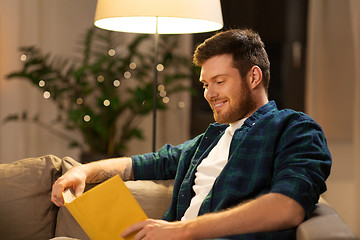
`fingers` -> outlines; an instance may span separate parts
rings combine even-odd
[[[125,230],[124,231],[121,235],[122,238],[125,238],[136,232],[137,232],[144,228],[147,224],[146,222],[147,220],[143,221],[142,221],[134,224],[129,227]],[[140,239],[143,237],[139,238]]]
[[[121,235],[122,238],[129,237],[135,235],[133,240],[152,239],[168,239],[168,234],[165,234],[165,236],[161,236],[161,229],[164,228],[169,225],[169,223],[162,220],[148,219],[147,220],[136,223],[127,228]]]
[[[73,188],[75,195],[75,197],[78,197],[83,194],[83,193],[85,189],[85,183],[81,183],[79,184],[74,187]]]
[[[51,196],[51,201],[56,205],[59,207],[64,206],[63,197],[62,198],[62,193],[65,189],[64,185],[60,183],[62,182],[61,178],[60,178],[53,184]]]
[[[51,199],[52,202],[59,207],[64,206],[63,196],[62,195],[63,191],[67,189],[68,188],[72,188],[74,192],[76,197],[80,196],[83,192],[85,188],[85,184],[86,176],[80,172],[79,173],[79,169],[74,168],[62,176],[57,179],[54,183],[52,188]]]

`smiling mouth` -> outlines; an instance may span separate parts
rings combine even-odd
[[[212,105],[214,110],[217,110],[223,107],[227,101],[222,101],[220,102],[216,102],[212,104],[214,105]]]

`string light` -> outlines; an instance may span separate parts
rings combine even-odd
[[[164,65],[160,64],[158,64],[156,68],[158,72],[159,71],[160,72],[164,70]]]
[[[81,98],[77,98],[76,103],[79,105],[83,104],[83,99]]]
[[[185,108],[185,104],[186,106],[185,102],[181,101],[178,103],[178,107],[181,109]]]
[[[121,83],[119,80],[114,80],[113,84],[115,87],[119,87]]]
[[[167,93],[165,90],[161,90],[163,91],[160,91],[160,96],[162,97],[166,97]]]
[[[49,99],[51,95],[49,91],[45,91],[43,94],[43,96],[45,99]]]
[[[84,119],[85,122],[89,122],[91,119],[92,118],[88,115],[85,115],[83,119]]]
[[[170,100],[169,97],[165,97],[161,100],[166,104],[169,103]]]
[[[45,81],[44,80],[40,80],[39,83],[39,87],[44,87],[45,85]]]
[[[103,103],[104,105],[104,106],[108,107],[110,104],[110,102],[107,98],[106,101],[105,99]]]
[[[108,52],[109,57],[110,56],[114,56],[116,53],[117,52],[113,49],[110,49]]]
[[[133,63],[130,63],[129,67],[131,67],[129,68],[133,70],[136,69],[137,66],[136,63],[132,62]]]
[[[100,83],[104,82],[104,77],[101,75],[100,74],[97,78],[97,81]]]
[[[127,70],[124,74],[124,77],[127,79],[131,78],[131,73],[128,71]]]
[[[160,91],[160,92],[164,90],[165,90],[165,86],[163,85],[159,85],[158,87],[158,91]]]
[[[22,54],[20,58],[20,60],[24,62],[25,60],[26,62],[27,56],[24,54]]]

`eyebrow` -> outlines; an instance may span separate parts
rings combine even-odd
[[[218,74],[210,78],[210,80],[214,80],[218,78],[219,77],[225,76],[229,76],[230,75],[225,73],[223,74]],[[208,81],[205,80],[200,78],[199,80],[201,83],[206,82]]]

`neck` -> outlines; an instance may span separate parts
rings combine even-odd
[[[254,106],[253,105],[253,110],[246,115],[245,118],[249,117],[261,107],[269,102],[268,97],[265,91],[261,91],[261,92],[256,93],[252,95]]]
[[[254,112],[259,108],[268,103],[269,102],[268,98],[268,94],[267,93],[264,89],[265,88],[258,88],[260,89],[255,89],[253,95],[254,100],[256,104],[256,110]]]

